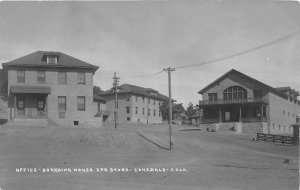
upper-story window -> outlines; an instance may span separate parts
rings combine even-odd
[[[77,105],[78,111],[85,111],[85,97],[83,96],[78,96],[77,99]]]
[[[44,84],[45,82],[45,71],[37,71],[37,82],[40,84]]]
[[[223,95],[223,99],[226,100],[234,100],[243,99],[247,99],[247,92],[244,88],[237,86],[233,86],[231,87],[230,87],[225,90],[224,89]]]
[[[66,111],[66,96],[58,96],[58,110],[61,111]]]
[[[67,77],[66,72],[58,72],[58,84],[66,84],[67,82]]]
[[[85,72],[78,72],[78,84],[85,84]]]
[[[216,101],[217,99],[217,93],[208,93],[208,100],[211,101]]]
[[[20,83],[25,83],[25,70],[17,70],[17,82]]]
[[[57,56],[47,56],[47,63],[50,64],[57,64]]]

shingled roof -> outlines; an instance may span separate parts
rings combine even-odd
[[[48,51],[38,51],[27,55],[13,60],[2,64],[3,68],[12,66],[25,67],[37,67],[35,66],[42,67],[57,67],[78,68],[82,68],[91,69],[95,72],[99,67],[80,60],[66,54],[60,52]],[[56,56],[58,57],[57,64],[48,64],[46,61],[46,56],[47,56],[51,55]]]
[[[200,94],[202,94],[215,85],[226,78],[228,78],[242,85],[254,90],[259,90],[271,92],[274,94],[286,99],[287,99],[287,96],[281,92],[274,88],[261,82],[242,73],[234,69],[232,69],[214,81],[198,92]]]
[[[143,95],[160,99],[167,100],[168,100],[168,97],[161,94],[157,91],[151,88],[146,88],[138,86],[127,84],[123,84],[118,87],[118,94],[123,93],[130,93]],[[110,95],[114,94],[115,93],[110,90],[105,91],[100,93],[101,96]]]

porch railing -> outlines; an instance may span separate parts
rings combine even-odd
[[[254,117],[251,117],[247,118],[242,118],[242,122],[267,122],[267,118],[266,117],[262,118]],[[206,124],[219,123],[219,119],[217,118],[206,119],[208,118],[202,118],[200,121],[200,123]],[[230,121],[221,121],[224,123],[228,122]],[[238,122],[240,121],[235,121]]]
[[[21,118],[46,118],[47,116],[47,111],[45,110],[39,110],[35,108],[26,108],[24,109],[17,109],[16,112],[16,117]]]
[[[242,118],[242,122],[267,122],[267,118],[265,117],[262,118],[258,117],[251,117],[247,118]]]
[[[265,98],[261,98],[257,97],[255,98],[239,99],[226,100],[222,99],[216,100],[209,100],[199,101],[199,105],[201,106],[202,105],[219,105],[232,103],[234,104],[245,103],[249,103],[258,102],[267,103],[267,100]]]

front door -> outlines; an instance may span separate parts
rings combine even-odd
[[[17,100],[17,116],[25,116],[25,101],[24,97],[19,97]]]
[[[38,116],[44,116],[45,114],[44,110],[45,106],[45,101],[43,99],[39,99],[37,102],[37,108],[38,114],[37,112]]]

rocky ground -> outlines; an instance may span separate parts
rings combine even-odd
[[[38,127],[0,127],[0,188],[7,190],[19,189],[26,190],[45,189],[49,190],[58,189],[133,189],[251,189],[299,189],[299,146],[285,146],[268,143],[252,141],[253,135],[236,135],[228,133],[210,133],[198,130],[185,130],[190,128],[173,126],[173,138],[174,146],[172,150],[168,150],[169,146],[168,125],[152,125],[120,124],[118,130],[114,129],[113,124],[105,123],[102,128],[58,128],[52,127],[48,128]]]

